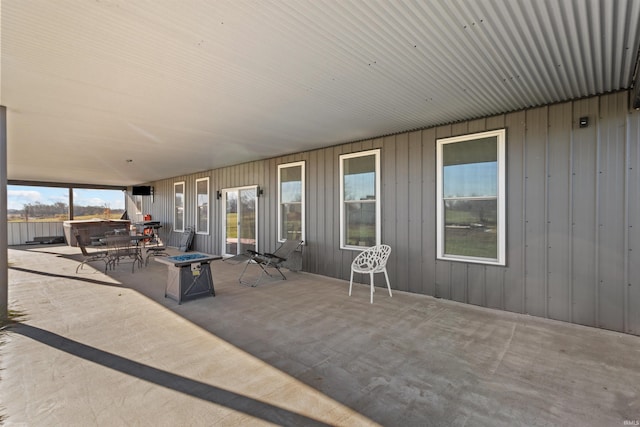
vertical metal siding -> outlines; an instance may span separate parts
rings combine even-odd
[[[548,124],[548,106],[527,111],[526,120],[525,159],[525,217],[525,239],[524,243],[525,259],[525,312],[537,316],[545,316],[546,302],[546,216],[546,185],[547,181],[546,162],[546,151]]]
[[[571,190],[571,136],[573,125],[571,102],[550,106],[549,113],[548,174],[547,197],[548,210],[547,229],[547,239],[548,247],[546,253],[548,267],[547,272],[547,287],[548,309],[547,316],[553,319],[567,321],[571,320],[570,267],[570,246],[571,226],[570,222]]]
[[[436,133],[436,128],[431,128],[421,132],[422,136],[422,191],[423,199],[421,203],[422,209],[422,232],[421,236],[422,242],[422,288],[424,294],[437,296],[436,242],[434,237],[436,232],[436,149],[435,145]]]
[[[400,172],[396,160],[398,156],[396,141],[396,136],[388,136],[383,139],[384,155],[381,154],[380,165],[382,178],[381,179],[381,190],[382,194],[378,196],[384,201],[381,206],[382,233],[381,240],[384,244],[394,240],[399,240],[398,231],[398,205],[402,199],[398,198],[397,189],[398,175]],[[388,268],[399,272],[398,263],[401,258],[398,247],[392,247],[392,252],[395,252],[393,257],[390,257],[388,261]],[[401,290],[407,290],[406,278],[406,274],[396,274],[396,287]],[[406,184],[407,180],[402,183]]]
[[[482,301],[481,305],[493,308],[504,309],[504,281],[505,269],[497,266],[485,266],[484,287],[482,297]],[[496,117],[488,118],[484,123],[485,128],[479,127],[474,129],[474,131],[481,131],[485,129],[497,129],[505,127],[505,116],[498,116]],[[507,156],[510,148],[507,144]],[[507,172],[508,174],[509,165],[507,161]],[[509,185],[507,181],[507,192]],[[475,300],[470,302],[475,304]]]
[[[398,289],[405,291],[410,290],[409,266],[413,259],[418,254],[413,254],[409,251],[410,235],[412,231],[410,228],[410,218],[411,212],[409,202],[411,196],[409,192],[410,183],[409,166],[409,134],[405,133],[395,137],[395,177],[393,186],[397,202],[395,206],[395,240],[407,242],[405,245],[397,245],[395,249],[396,255],[394,258],[395,262],[395,267],[398,273],[396,277],[398,284]],[[385,148],[383,157],[386,156],[387,150]]]
[[[585,116],[592,118],[593,123],[589,127],[581,129],[573,129],[573,150],[572,157],[573,161],[572,186],[573,203],[572,234],[572,280],[573,302],[573,322],[592,326],[596,325],[596,307],[595,284],[597,276],[595,267],[596,263],[596,198],[597,164],[596,160],[597,142],[597,120],[599,116],[598,99],[587,99],[574,102],[574,114],[573,119],[576,121]]]
[[[624,267],[625,261],[624,246],[626,229],[624,229],[625,217],[625,179],[626,133],[625,129],[627,104],[628,100],[623,92],[601,98],[601,116],[599,120],[600,144],[600,169],[598,173],[600,195],[598,232],[599,236],[598,254],[599,262],[599,279],[598,284],[599,300],[599,326],[609,329],[622,330],[624,326]]]
[[[626,221],[628,238],[626,252],[628,254],[627,263],[628,270],[626,276],[627,280],[625,284],[627,288],[625,306],[628,316],[627,331],[633,334],[640,335],[640,221],[640,117],[637,113],[628,116],[627,133],[628,155],[626,167],[628,171],[627,204],[628,208]]]
[[[187,193],[186,218],[192,219],[195,210],[194,189],[196,177],[210,176],[212,212],[211,235],[196,237],[196,249],[220,253],[223,208],[214,195],[219,189],[256,184],[264,188],[264,196],[259,199],[259,237],[261,250],[274,250],[277,238],[277,165],[300,160],[306,161],[307,239],[303,260],[304,271],[348,280],[351,261],[358,252],[339,250],[339,154],[381,148],[382,240],[394,248],[388,267],[392,288],[479,305],[631,333],[640,335],[640,284],[640,112],[627,110],[627,92],[621,92],[481,119],[305,152],[156,182],[156,198],[151,207],[154,218],[171,224],[173,182],[185,180]],[[503,267],[436,260],[436,192],[435,153],[437,138],[501,128],[507,128],[507,265]],[[578,128],[578,118],[588,116],[591,122],[587,128]]]
[[[503,309],[516,312],[523,312],[525,308],[525,267],[524,260],[525,222],[524,218],[525,208],[525,149],[526,115],[524,111],[506,115],[505,126],[507,130],[507,157],[507,181],[506,185],[507,189],[507,267],[504,280]]]
[[[9,246],[16,245],[22,245],[26,242],[32,240],[36,237],[55,236],[64,236],[63,222],[7,222],[7,243]]]
[[[407,169],[408,173],[407,198],[408,206],[407,237],[408,269],[407,267],[408,281],[407,287],[410,292],[419,293],[426,293],[423,285],[424,277],[422,266],[422,258],[424,249],[422,245],[423,226],[422,215],[422,198],[426,196],[423,194],[422,159],[422,147],[421,132],[413,132],[408,135],[408,165]]]

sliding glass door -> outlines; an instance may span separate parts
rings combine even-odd
[[[257,211],[258,207],[257,200],[257,186],[241,187],[223,190],[223,204],[225,211],[223,217],[223,244],[225,255],[235,255],[245,253],[247,249],[257,250]]]

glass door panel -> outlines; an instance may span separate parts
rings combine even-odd
[[[238,198],[238,191],[229,190],[225,192],[225,228],[224,232],[225,240],[225,254],[234,255],[238,254],[238,236],[237,232],[238,228],[238,206],[237,202]]]
[[[245,253],[247,249],[256,250],[256,211],[257,205],[256,188],[248,188],[239,191],[239,213],[238,230],[239,234],[238,247],[238,253]]]
[[[224,241],[225,255],[235,255],[245,253],[247,249],[256,250],[257,246],[257,224],[256,220],[257,214],[257,188],[255,187],[248,187],[228,189],[223,191],[225,211],[224,231],[223,229]]]

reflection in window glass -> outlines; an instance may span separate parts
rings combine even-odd
[[[376,193],[375,186],[376,170],[375,165],[376,155],[368,155],[361,157],[353,158],[344,160],[344,197],[345,201],[367,200],[375,200]]]
[[[380,183],[379,168],[379,149],[366,152],[340,156],[341,186],[341,247],[357,249],[373,246],[380,243],[380,201],[378,196]]]
[[[445,200],[445,254],[494,259],[498,258],[497,245],[498,240],[497,225],[497,200],[464,200],[459,199],[455,200]]]
[[[278,214],[279,241],[283,241],[287,239],[296,240],[304,240],[304,162],[297,162],[278,166],[279,192],[278,196],[280,208]]]
[[[177,232],[183,232],[185,227],[184,222],[185,195],[184,190],[185,182],[174,183],[174,224],[173,229]]]
[[[138,195],[134,196],[132,196],[134,200],[135,204],[136,212],[138,215],[142,214],[142,204],[143,206],[142,200],[142,196]]]
[[[438,140],[438,257],[445,259],[458,259],[473,262],[483,262],[504,265],[505,250],[504,165],[504,130]]]
[[[209,178],[196,179],[196,204],[197,202],[196,211],[197,218],[196,225],[196,232],[199,234],[209,234]]]

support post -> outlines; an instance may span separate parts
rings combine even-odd
[[[0,324],[4,323],[8,318],[8,238],[7,205],[7,133],[6,106],[0,106]]]

